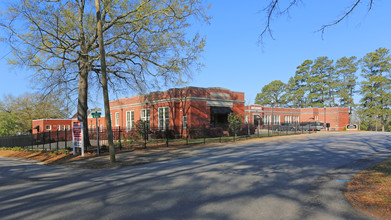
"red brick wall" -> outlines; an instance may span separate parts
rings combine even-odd
[[[232,103],[231,109],[238,114],[244,115],[244,93],[238,92],[233,92],[229,90],[221,88],[208,88],[186,87],[188,88],[176,89],[171,89],[167,91],[151,93],[145,96],[138,95],[130,98],[123,98],[116,100],[110,102],[111,112],[113,115],[113,125],[115,125],[115,113],[119,111],[120,117],[120,126],[126,127],[126,122],[125,111],[134,110],[134,118],[135,122],[141,119],[141,109],[145,109],[145,100],[148,99],[148,106],[151,110],[151,127],[158,127],[158,108],[168,106],[170,110],[169,127],[181,127],[183,122],[183,115],[186,114],[188,123],[188,126],[210,126],[210,106],[215,104],[214,102]]]
[[[299,121],[301,122],[316,121],[330,123],[330,130],[340,131],[344,129],[349,122],[349,109],[347,108],[333,107],[335,108],[326,108],[326,112],[324,108],[312,108],[292,109],[288,108],[274,107],[273,110],[273,115],[280,115],[280,123],[285,123],[285,116],[299,116]],[[249,122],[252,123],[254,114],[258,114],[262,119],[266,115],[272,115],[272,108],[258,105],[251,105],[245,107],[247,116],[249,117]]]
[[[39,119],[37,120],[33,120],[32,123],[32,132],[33,134],[37,133],[37,130],[33,128],[39,125],[39,132],[57,131],[57,130],[60,125],[60,129],[62,132],[63,128],[64,125],[67,130],[69,125],[69,129],[72,129],[72,124],[71,126],[72,119]],[[50,130],[46,127],[49,126],[52,128]]]

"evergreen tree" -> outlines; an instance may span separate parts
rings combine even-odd
[[[287,88],[287,93],[286,98],[289,103],[294,107],[298,107],[302,108],[307,106],[311,101],[308,97],[309,94],[311,90],[311,86],[309,83],[308,79],[310,76],[311,69],[313,62],[312,60],[306,60],[299,66],[298,66],[294,77],[291,77],[288,83]]]
[[[387,118],[390,114],[390,105],[391,91],[390,82],[391,58],[389,54],[389,50],[384,48],[380,48],[373,52],[369,53],[362,59],[361,63],[362,75],[364,79],[361,83],[361,90],[362,98],[360,102],[363,108],[363,112],[369,119],[369,129],[371,129],[373,125],[373,121],[377,121],[379,117],[381,119],[382,131],[384,131]]]
[[[279,80],[276,80],[266,85],[262,88],[262,92],[257,94],[255,101],[256,104],[265,105],[269,105],[273,103],[277,106],[283,105],[286,104],[285,96],[286,86],[284,83]]]
[[[349,58],[343,57],[336,61],[335,69],[337,77],[337,85],[336,92],[339,99],[340,106],[344,107],[348,107],[350,110],[350,114],[352,114],[352,109],[354,106],[354,101],[353,96],[355,92],[355,88],[357,84],[357,79],[356,72],[358,68],[358,63],[355,56]]]
[[[314,62],[311,69],[310,76],[308,80],[311,89],[308,97],[311,101],[310,106],[317,107],[321,107],[326,106],[327,103],[329,107],[336,105],[335,104],[334,92],[335,88],[335,76],[333,70],[333,60],[329,60],[325,55],[324,57],[318,57]]]

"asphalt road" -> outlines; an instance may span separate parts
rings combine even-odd
[[[310,135],[297,138],[225,145],[219,147],[195,149],[189,158],[125,167],[95,170],[79,169],[70,167],[48,166],[25,160],[0,158],[0,219],[372,219],[353,208],[344,197],[343,192],[349,179],[360,170],[386,157],[391,156],[391,135],[387,133],[334,133]]]

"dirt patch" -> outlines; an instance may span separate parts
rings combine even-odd
[[[355,176],[349,183],[345,194],[347,198],[352,204],[357,209],[365,213],[367,213],[378,218],[383,219],[391,220],[391,158],[388,158],[380,163],[373,166],[364,170]]]
[[[47,164],[51,164],[55,165],[64,164],[75,161],[80,160],[87,158],[94,157],[95,155],[96,154],[86,153],[84,158],[79,155],[74,155],[71,153],[66,154],[60,153],[56,155],[56,154],[49,152],[34,152],[22,151],[4,150],[0,150],[0,156],[5,157],[10,157],[21,158],[39,161],[43,162]]]

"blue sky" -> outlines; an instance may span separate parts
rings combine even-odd
[[[242,1],[228,0],[207,0],[205,4],[212,4],[208,14],[213,17],[209,25],[201,24],[194,25],[194,29],[207,38],[207,45],[203,54],[202,61],[206,66],[199,72],[195,72],[189,85],[201,87],[223,87],[231,90],[245,92],[246,102],[252,104],[257,93],[261,91],[262,87],[274,80],[288,81],[289,77],[293,76],[297,66],[307,59],[314,59],[320,56],[327,56],[331,59],[336,60],[344,56],[355,56],[359,58],[363,57],[366,53],[375,51],[379,47],[391,48],[391,1],[385,0],[375,0],[372,10],[368,13],[366,0],[354,13],[341,23],[326,30],[323,39],[317,30],[324,24],[332,22],[340,16],[355,0],[342,1],[334,0],[303,0],[296,6],[291,9],[289,14],[273,19],[272,28],[275,41],[267,35],[262,44],[258,44],[258,38],[264,26],[266,15],[262,10],[269,1],[249,0]],[[13,69],[6,65],[6,60],[9,50],[7,46],[0,44],[0,70],[2,74],[0,82],[0,100],[5,94],[19,95],[29,91],[34,91],[29,82],[30,71],[22,69]],[[93,94],[91,98],[97,98]]]

